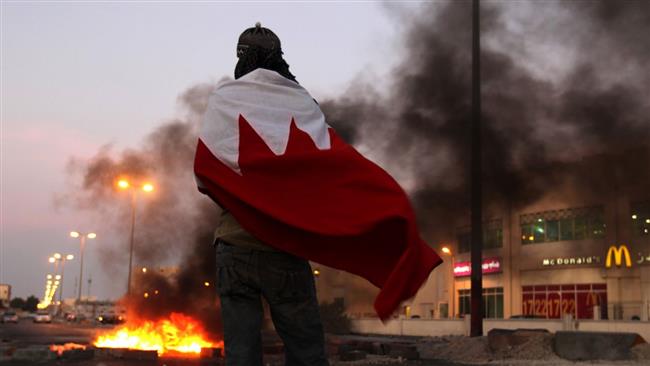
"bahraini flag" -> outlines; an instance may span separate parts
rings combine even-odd
[[[275,248],[315,262],[361,276],[381,289],[373,305],[380,318],[385,320],[398,308],[401,302],[414,296],[433,270],[442,260],[420,237],[412,207],[405,192],[389,174],[345,143],[327,123],[318,105],[304,88],[273,71],[258,69],[236,80],[221,83],[211,95],[200,133],[195,159],[194,169],[199,189],[232,214],[243,227],[258,239]]]

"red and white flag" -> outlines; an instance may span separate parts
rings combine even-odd
[[[432,271],[442,260],[419,236],[415,216],[405,193],[393,178],[381,168],[361,155],[352,147],[344,142],[326,122],[322,111],[304,88],[273,71],[258,69],[236,80],[221,83],[211,95],[198,142],[194,167],[199,190],[208,195],[221,206],[232,213],[244,229],[268,245],[306,259],[361,276],[381,289],[374,303],[375,309],[381,319],[387,319],[403,301],[413,297]]]

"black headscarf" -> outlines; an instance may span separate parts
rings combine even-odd
[[[289,66],[283,58],[280,39],[270,29],[262,27],[259,21],[255,27],[246,29],[240,36],[237,47],[237,52],[238,62],[235,68],[235,80],[258,68],[262,68],[278,72],[281,75],[297,83],[294,75],[289,70]]]

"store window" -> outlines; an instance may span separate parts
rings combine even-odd
[[[605,234],[604,211],[602,206],[595,207],[574,208],[525,214],[520,216],[521,234],[522,244],[528,244],[560,241],[604,238]]]
[[[483,288],[483,318],[503,318],[504,309],[503,290],[502,286],[495,288]],[[470,290],[458,290],[459,302],[459,315],[471,314],[471,297]]]
[[[554,319],[561,318],[563,314],[570,314],[579,319],[594,319],[594,310],[599,305],[601,319],[607,319],[607,284],[564,284],[562,285],[546,285],[522,286],[522,314],[527,317],[536,318],[545,318]]]
[[[488,249],[501,248],[503,245],[503,236],[502,221],[500,219],[488,221],[483,223],[483,249]],[[470,252],[471,248],[471,235],[470,230],[472,229],[469,226],[458,229],[459,253],[463,253]]]
[[[631,203],[631,215],[633,230],[635,236],[650,236],[650,200],[648,201],[635,202]]]

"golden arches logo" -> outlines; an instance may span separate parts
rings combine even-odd
[[[600,297],[594,292],[589,292],[587,295],[586,301],[586,305],[589,307],[591,306],[600,305]]]
[[[616,246],[610,246],[607,253],[605,265],[607,269],[612,267],[612,255],[614,258],[614,262],[617,267],[621,267],[623,258],[625,259],[625,267],[629,268],[632,266],[630,254],[628,249],[625,245],[621,245],[617,248]]]

